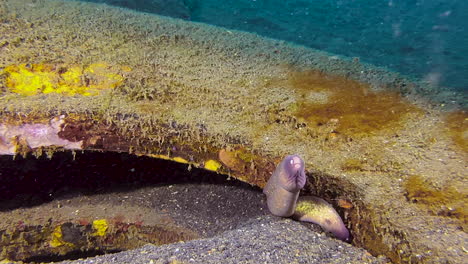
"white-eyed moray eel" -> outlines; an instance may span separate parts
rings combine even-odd
[[[331,205],[324,200],[320,198],[312,196],[299,197],[299,193],[306,183],[305,167],[303,159],[297,155],[290,155],[285,157],[277,167],[268,181],[263,191],[266,195],[267,199],[267,205],[270,212],[274,215],[282,217],[291,217],[296,220],[314,223],[319,225],[327,231],[332,233],[338,238],[344,241],[349,240],[349,232],[339,215]]]

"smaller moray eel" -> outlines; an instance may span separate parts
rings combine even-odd
[[[317,197],[311,196],[307,196],[303,197],[300,197],[295,211],[292,217],[298,221],[309,222],[320,225],[324,229],[329,232],[333,233],[338,239],[345,241],[349,239],[349,232],[338,213],[334,209],[329,203],[322,199]]]
[[[331,205],[324,200],[320,198],[312,196],[299,197],[300,190],[304,187],[306,180],[304,160],[297,155],[290,155],[285,157],[277,167],[268,181],[263,191],[266,195],[268,208],[273,215],[284,217],[288,217],[292,216],[292,218],[301,221],[314,223],[319,225],[327,231],[332,233],[338,238],[345,241],[349,239],[349,231],[345,226],[341,218]]]

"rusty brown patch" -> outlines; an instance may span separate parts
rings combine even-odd
[[[393,131],[402,125],[401,122],[408,113],[416,113],[420,111],[417,107],[404,100],[398,93],[389,91],[372,91],[368,84],[363,83],[339,76],[334,76],[313,70],[291,73],[290,82],[293,88],[299,95],[298,102],[294,110],[294,115],[307,121],[310,126],[320,126],[331,122],[336,124],[336,132],[342,133],[355,136],[365,136],[388,129]]]
[[[419,205],[429,211],[431,214],[436,215],[454,218],[459,220],[463,229],[468,230],[468,211],[466,207],[468,203],[468,196],[464,193],[460,192],[453,187],[448,185],[438,188],[435,187],[429,182],[418,175],[410,175],[403,185],[406,191],[406,196],[408,200]]]

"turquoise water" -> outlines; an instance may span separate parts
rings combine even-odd
[[[427,81],[437,86],[452,88],[465,93],[468,89],[468,1],[462,0],[222,0],[89,0],[128,8],[140,11],[168,16],[251,32],[268,37],[285,40],[313,48],[349,57],[355,57],[363,61]]]

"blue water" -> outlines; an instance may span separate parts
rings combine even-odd
[[[88,0],[134,9],[139,11],[152,13],[216,25],[228,28],[253,32],[263,36],[290,41],[295,43],[349,57],[356,57],[363,61],[427,81],[437,86],[453,88],[464,92],[468,91],[468,1],[464,0]]]

